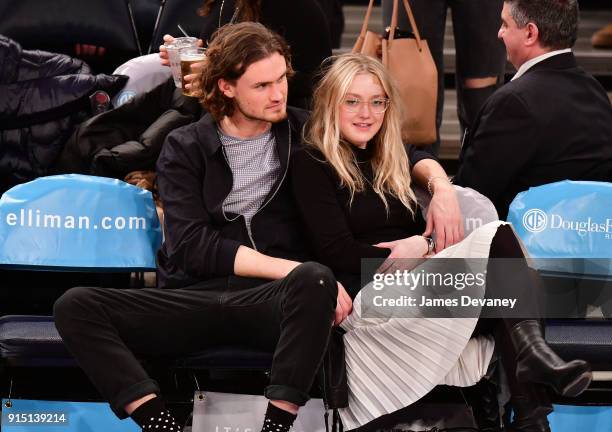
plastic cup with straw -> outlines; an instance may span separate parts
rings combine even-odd
[[[179,24],[178,27],[181,32],[186,36],[175,38],[172,42],[164,44],[166,48],[174,82],[177,88],[182,88],[180,54],[180,50],[184,48],[198,48],[198,38],[188,36],[184,29]]]

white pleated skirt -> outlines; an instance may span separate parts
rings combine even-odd
[[[494,341],[487,337],[470,338],[477,323],[477,318],[364,318],[361,314],[361,292],[355,297],[353,313],[342,323],[346,352],[347,374],[349,390],[349,407],[339,411],[345,430],[357,428],[383,415],[391,413],[414,403],[438,385],[467,386],[475,385],[486,373],[494,350]],[[461,242],[443,251],[432,258],[488,258],[491,242],[499,226],[505,222],[497,221],[483,226],[473,232]]]

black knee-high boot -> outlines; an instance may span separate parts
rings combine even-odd
[[[547,416],[553,409],[546,391],[546,386],[565,396],[576,396],[587,388],[592,377],[588,363],[581,360],[566,362],[555,353],[545,341],[540,322],[536,319],[501,318],[496,320],[495,333],[496,345],[501,356],[510,386],[515,417],[510,430],[525,432],[550,432]],[[538,317],[542,308],[542,290],[540,278],[536,272],[528,267],[518,240],[509,226],[501,226],[494,237],[490,251],[490,258],[513,258],[522,260],[523,264],[513,269],[512,287],[517,298],[522,299],[525,316]],[[491,265],[487,281],[487,291],[508,283],[506,271],[498,265]]]
[[[496,330],[496,345],[498,352],[501,357],[511,395],[510,405],[513,411],[513,422],[510,424],[506,423],[505,430],[511,432],[550,432],[549,424],[546,416],[554,410],[547,393],[546,387],[538,384],[526,383],[519,382],[516,377],[516,352],[509,335],[503,322],[500,322]]]
[[[554,389],[557,394],[569,397],[577,396],[587,389],[592,379],[592,374],[589,364],[583,360],[575,360],[567,362],[559,357],[549,346],[544,339],[540,322],[532,319],[520,321],[508,329],[510,339],[516,351],[516,377],[521,382],[529,382],[547,385]]]
[[[504,358],[504,361],[513,363],[516,371],[511,374],[521,382],[539,383],[549,386],[559,395],[573,397],[583,392],[591,382],[592,376],[589,364],[583,360],[575,360],[567,362],[559,357],[545,341],[540,322],[536,319],[501,318],[503,323],[500,329],[503,333],[502,338],[514,348],[515,355],[514,359]],[[510,258],[519,263],[513,270],[512,283],[517,297],[523,308],[531,308],[525,311],[529,317],[541,316],[543,287],[539,276],[536,271],[528,267],[519,242],[511,228],[506,225],[499,228],[493,240],[490,251],[490,258]],[[507,277],[499,264],[490,266],[489,282],[492,290],[507,285]]]

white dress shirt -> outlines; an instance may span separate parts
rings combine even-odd
[[[546,53],[531,59],[527,61],[521,65],[517,72],[511,80],[512,81],[520,77],[528,70],[536,64],[540,62],[556,55],[572,52],[571,48],[566,48],[568,49],[557,50]]]

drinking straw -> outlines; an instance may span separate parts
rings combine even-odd
[[[183,33],[185,37],[189,37],[189,36],[186,32],[181,26],[180,24],[177,24],[177,26],[182,33]]]

